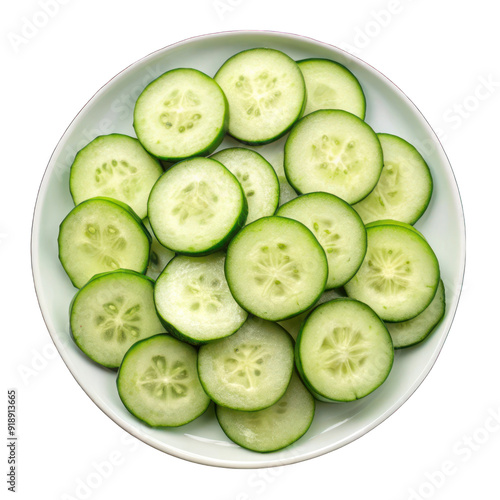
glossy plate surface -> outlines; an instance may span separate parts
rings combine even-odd
[[[140,60],[124,70],[98,91],[71,123],[53,153],[42,181],[35,209],[32,233],[32,266],[38,300],[48,329],[56,346],[69,369],[80,385],[98,407],[124,429],[151,446],[175,456],[202,464],[239,468],[267,467],[298,462],[332,451],[362,436],[397,410],[417,388],[429,372],[437,358],[451,326],[460,295],[465,265],[465,232],[462,205],[452,169],[436,136],[417,108],[393,83],[369,65],[339,49],[311,39],[289,34],[270,32],[239,31],[206,35],[186,40],[160,50]],[[73,206],[69,190],[69,168],[77,151],[98,135],[113,132],[135,135],[132,125],[133,106],[136,98],[147,84],[165,71],[178,67],[194,67],[212,76],[223,62],[238,51],[255,47],[271,47],[283,51],[295,59],[315,57],[330,58],[348,67],[359,79],[364,89],[367,102],[366,120],[376,131],[399,135],[418,148],[429,164],[434,180],[434,193],[428,209],[416,226],[425,235],[440,260],[442,278],[446,286],[447,306],[445,318],[430,338],[419,347],[396,351],[394,367],[387,381],[371,395],[357,402],[342,404],[318,403],[316,415],[311,428],[301,440],[284,450],[268,454],[259,454],[240,448],[229,441],[217,424],[212,406],[202,417],[187,425],[176,429],[152,429],[136,420],[120,402],[115,385],[116,373],[98,366],[85,357],[70,338],[68,308],[75,291],[58,260],[57,239],[59,224]],[[256,149],[271,161],[282,179],[283,139],[275,143]],[[233,139],[226,139],[220,148],[238,145]],[[283,200],[288,199],[289,190],[283,189]]]

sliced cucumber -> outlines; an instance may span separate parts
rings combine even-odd
[[[429,306],[421,313],[414,318],[407,321],[396,323],[387,323],[386,325],[393,340],[394,348],[402,348],[412,346],[421,342],[429,336],[443,317],[445,312],[446,303],[445,302],[445,291],[443,283],[441,279],[435,295]]]
[[[214,151],[222,141],[227,130],[228,120],[228,104],[223,92],[214,80],[198,70],[187,68],[181,68],[166,72],[147,86],[137,100],[134,111],[134,128],[138,138],[146,150],[155,156],[167,161],[177,161],[189,157],[207,155]]]
[[[336,196],[328,193],[317,192],[300,196],[280,207],[276,215],[297,220],[309,228],[325,251],[328,262],[329,273],[326,288],[329,289],[341,286],[351,279],[361,265],[366,252],[366,232],[362,220],[348,204]]]
[[[115,200],[100,197],[96,197],[85,201],[73,208],[60,225],[58,240],[59,254],[60,261],[75,287],[80,288],[93,276],[99,273],[125,268],[142,273],[146,271],[149,257],[151,237],[139,218],[128,206]]]
[[[383,383],[392,368],[394,353],[391,337],[384,324],[371,308],[361,302],[346,298],[339,298],[318,306],[307,318],[299,334],[296,345],[296,361],[298,369],[305,383],[317,398],[323,401],[347,402],[362,398],[372,392]]]
[[[242,186],[244,191],[248,206],[248,213],[246,224],[265,216],[269,216],[274,214],[278,205],[280,194],[280,187],[277,176],[271,164],[258,153],[252,150],[244,148],[230,148],[219,151],[210,157],[216,160],[223,164],[230,172],[234,174]]]
[[[362,119],[365,119],[366,100],[361,85],[355,76],[344,66],[336,62],[326,59],[311,58],[298,61],[298,65],[301,70],[305,80],[307,93],[307,98],[306,107],[304,113],[306,115],[320,109],[341,109],[352,113]]]
[[[286,142],[284,165],[286,175],[289,182],[299,193],[322,191],[331,193],[351,204],[358,202],[369,194],[378,182],[383,166],[382,148],[375,132],[362,120],[353,114],[340,110],[318,110],[304,117],[294,126]]]
[[[258,48],[243,51],[231,57],[220,68],[214,78],[223,90],[228,99],[230,116],[229,133],[239,141],[250,144],[264,144],[274,141],[286,133],[303,112],[306,94],[303,76],[297,64],[288,56],[281,51],[265,48]]]
[[[197,374],[197,353],[195,348],[167,335],[158,335],[135,343],[127,352],[120,367],[117,379],[117,386],[119,395],[126,408],[135,416],[147,424],[154,427],[173,427],[183,425],[193,420],[205,412],[208,407],[210,400],[203,390]]]
[[[247,203],[241,186],[233,174],[217,161],[205,158],[194,158],[178,163],[165,172],[152,189],[148,204],[148,217],[156,237],[161,244],[175,252],[191,255],[200,255],[213,252],[225,246],[244,224],[247,216]]]
[[[375,224],[367,229],[368,248],[365,258],[356,275],[344,287],[349,296],[364,302],[374,309],[383,320],[393,322],[405,321],[418,315],[429,305],[435,294],[439,281],[440,274],[438,261],[432,249],[426,241],[416,230],[407,228],[402,224]]]
[[[273,321],[282,320],[301,313],[316,302],[324,290],[328,273],[328,266],[324,251],[312,233],[302,224],[294,220],[281,217],[272,216],[259,219],[242,229],[228,246],[225,268],[226,276],[231,292],[238,303],[245,309],[256,316]]]
[[[283,396],[290,381],[293,368],[293,341],[289,334],[277,324],[251,317],[244,324],[235,334],[227,338],[202,345],[199,350],[198,365],[199,377],[205,391],[213,401],[219,405],[238,410],[251,411],[259,410],[270,406]]]
[[[383,151],[384,165],[380,178],[375,188],[366,198],[354,205],[354,209],[358,212],[365,224],[382,219],[392,219],[413,224],[421,217],[428,205],[432,195],[433,185],[431,174],[429,168],[420,153],[410,144],[400,137],[388,134],[378,134]]]
[[[98,196],[113,198],[128,204],[142,220],[147,214],[147,202],[149,194],[154,184],[163,171],[159,162],[148,154],[137,139],[121,134],[111,134],[103,136],[99,136],[78,152],[71,167],[70,176],[70,191],[76,205],[87,199]]]
[[[145,226],[148,230],[152,238],[152,240],[149,261],[146,275],[156,280],[170,260],[175,256],[174,252],[160,244],[156,238],[149,222],[148,217],[143,221]]]
[[[154,281],[143,275],[132,271],[119,269],[115,271],[100,274],[91,279],[87,284],[80,289],[74,298],[70,310],[70,325],[72,335],[77,345],[89,358],[102,365],[112,368],[118,368],[127,350],[137,341],[165,331],[157,315],[153,299],[153,291]]]
[[[182,339],[194,344],[210,341],[231,335],[238,330],[247,318],[247,312],[240,307],[232,296],[226,281],[224,273],[224,264],[225,256],[222,252],[202,257],[194,257],[178,256],[171,260],[157,280],[155,287],[155,301],[158,313],[169,331]]]
[[[218,406],[216,408],[216,415],[219,423],[224,432],[232,441],[245,448],[259,452],[269,452],[278,450],[288,446],[304,435],[311,425],[315,411],[315,400],[302,383],[298,375],[293,373],[290,383],[284,395],[273,405],[263,410],[251,412],[234,410]]]

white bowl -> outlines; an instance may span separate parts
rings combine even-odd
[[[144,442],[169,454],[201,464],[239,468],[266,467],[294,463],[324,454],[347,444],[367,433],[398,409],[419,386],[434,364],[445,341],[458,304],[465,266],[465,236],[464,219],[458,190],[451,166],[436,135],[414,104],[388,79],[366,63],[333,46],[300,36],[273,32],[240,31],[211,34],[186,40],[154,52],[125,69],[98,91],[70,124],[53,153],[42,181],[35,209],[32,233],[32,263],[35,286],[41,310],[52,338],[65,363],[79,384],[99,408],[124,429]],[[419,346],[396,352],[393,370],[384,384],[370,395],[359,401],[343,404],[318,403],[315,418],[309,431],[297,442],[284,450],[267,454],[259,454],[236,446],[227,439],[217,424],[212,407],[194,422],[176,429],[153,429],[143,424],[129,414],[119,399],[115,384],[116,373],[96,365],[81,352],[70,338],[68,308],[75,291],[58,260],[57,238],[59,224],[73,206],[69,190],[69,168],[77,151],[97,135],[114,132],[133,135],[132,116],[135,99],[148,83],[167,70],[178,67],[193,67],[212,75],[228,57],[244,49],[264,46],[280,49],[295,59],[311,57],[331,58],[347,66],[359,79],[365,91],[367,102],[367,121],[376,131],[396,134],[406,139],[420,150],[430,166],[434,181],[434,193],[427,211],[416,225],[424,234],[438,256],[447,296],[446,315],[432,336]],[[283,140],[265,147],[262,151],[275,162],[281,161]],[[226,139],[221,147],[236,143]]]

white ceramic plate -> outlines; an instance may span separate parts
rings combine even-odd
[[[32,263],[36,291],[46,324],[56,346],[72,374],[89,397],[111,418],[124,429],[151,446],[177,457],[208,465],[242,468],[263,467],[288,464],[312,458],[339,448],[367,433],[401,406],[417,388],[429,372],[437,358],[448,333],[458,304],[465,264],[465,236],[463,212],[458,190],[451,167],[435,134],[413,103],[388,79],[364,62],[334,47],[308,38],[283,33],[246,31],[211,34],[183,41],[155,52],[128,67],[99,90],[72,122],[58,144],[51,158],[42,181],[35,210],[32,234]],[[135,99],[147,84],[165,71],[178,67],[194,67],[212,76],[228,57],[243,49],[265,46],[281,50],[294,58],[320,57],[333,59],[347,66],[359,79],[365,91],[367,102],[366,120],[376,131],[396,134],[414,144],[424,155],[431,169],[434,180],[434,193],[428,209],[416,226],[423,232],[439,258],[447,295],[447,309],[445,317],[438,328],[426,342],[416,347],[396,352],[394,367],[387,381],[372,394],[360,401],[344,404],[319,403],[313,424],[305,436],[285,450],[268,454],[258,454],[236,446],[227,439],[217,424],[212,407],[194,422],[176,429],[152,429],[135,419],[122,405],[115,387],[115,372],[103,368],[88,360],[70,339],[68,308],[75,291],[58,260],[57,239],[59,224],[73,206],[69,190],[69,169],[77,151],[96,136],[104,133],[117,132],[133,135],[132,116]],[[283,144],[282,140],[260,149],[280,170]],[[226,140],[222,146],[234,145],[236,141]]]

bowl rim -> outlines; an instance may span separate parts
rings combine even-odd
[[[357,56],[335,45],[307,36],[289,32],[251,29],[253,30],[230,30],[207,33],[189,37],[160,48],[134,61],[102,85],[81,108],[64,131],[51,154],[40,183],[33,211],[30,248],[32,273],[36,297],[45,325],[58,352],[69,371],[80,387],[100,410],[124,430],[141,441],[158,450],[189,462],[218,467],[234,469],[253,469],[283,466],[312,459],[340,448],[358,439],[382,423],[393,414],[412,396],[428,375],[440,354],[456,315],[463,286],[466,262],[466,232],[464,210],[456,177],[439,137],[414,102],[393,82],[384,74]],[[64,355],[64,342],[60,340],[56,333],[56,328],[46,313],[44,294],[41,287],[40,267],[38,263],[41,203],[44,199],[49,185],[48,180],[63,146],[64,140],[76,125],[80,116],[90,103],[105,91],[109,84],[160,53],[203,39],[227,38],[234,36],[266,36],[298,41],[305,41],[314,45],[343,53],[346,58],[354,60],[377,78],[386,82],[409,103],[414,115],[434,139],[437,152],[441,159],[448,167],[445,172],[449,182],[454,186],[453,201],[459,215],[459,260],[461,264],[456,285],[453,311],[449,311],[448,326],[435,350],[433,355],[422,368],[419,375],[408,390],[381,414],[367,425],[361,427],[338,442],[323,446],[299,456],[282,454],[278,451],[267,459],[243,461],[223,459],[213,459],[175,448],[161,447],[155,440],[144,434],[136,427],[117,417],[110,408],[99,403],[98,398],[92,391],[82,385]]]

